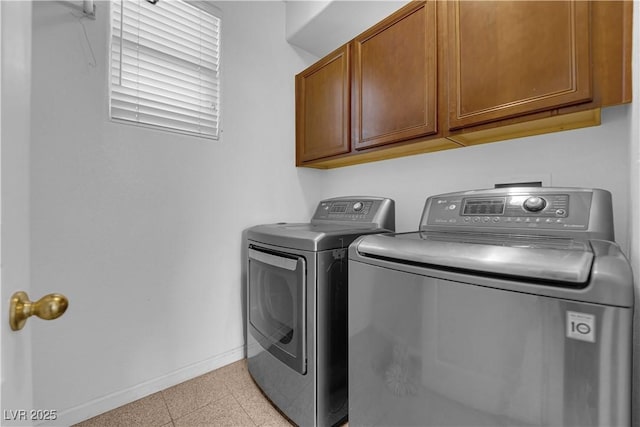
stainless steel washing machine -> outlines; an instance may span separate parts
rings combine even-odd
[[[395,209],[393,199],[373,197],[341,197],[321,201],[309,223],[283,223],[254,226],[247,231],[248,249],[247,295],[247,355],[249,372],[266,395],[289,419],[301,426],[332,426],[346,419],[348,406],[347,365],[347,301],[348,279],[347,248],[354,239],[362,235],[395,230]]]
[[[630,265],[614,241],[611,193],[595,189],[555,188],[510,188],[445,194],[427,198],[418,232],[361,237],[349,247],[349,426],[358,426],[595,426],[629,426],[631,413],[631,384],[633,283]]]

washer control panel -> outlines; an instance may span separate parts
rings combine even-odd
[[[320,201],[311,220],[312,224],[317,223],[343,225],[353,226],[355,223],[359,226],[370,228],[375,227],[387,230],[395,230],[395,204],[393,200],[388,198],[368,196],[348,196],[327,199]]]
[[[373,200],[366,200],[355,199],[351,200],[327,200],[320,202],[313,219],[342,220],[348,221],[351,220],[365,221],[373,219],[376,210],[379,203]]]
[[[520,188],[516,189],[506,189],[479,191],[446,194],[446,195],[430,197],[427,201],[420,228],[439,225],[457,227],[528,228],[586,230],[589,225],[592,197],[592,193],[588,191],[570,191],[556,192],[535,188],[527,189]]]

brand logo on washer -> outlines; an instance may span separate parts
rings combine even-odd
[[[569,311],[567,311],[567,321],[566,336],[573,339],[595,343],[595,338],[596,316],[591,314]]]

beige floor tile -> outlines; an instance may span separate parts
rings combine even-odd
[[[247,363],[247,359],[243,359],[217,369],[216,372],[224,379],[235,379],[244,376],[249,377],[250,375],[248,371]]]
[[[175,427],[189,427],[210,426],[223,427],[227,426],[232,427],[253,427],[255,424],[232,395],[226,397],[210,404],[174,421]]]
[[[241,360],[214,371],[126,405],[76,425],[75,427],[132,427],[137,426],[160,427],[227,426],[240,427],[291,427],[292,425],[271,403],[262,393],[249,374],[246,360]]]
[[[218,400],[222,399],[231,393],[216,370],[165,390],[161,392],[166,402],[170,414],[173,420],[177,419],[187,414]]]
[[[108,412],[75,425],[75,427],[110,427],[141,426],[158,427],[167,425],[171,426],[172,421],[166,405],[160,393],[156,393],[120,407]]]
[[[236,391],[236,398],[240,404],[255,423],[259,426],[291,426],[292,424],[277,410],[274,407],[255,384],[250,384],[252,385]]]
[[[250,375],[248,371],[246,359],[244,359],[223,367],[216,371],[223,380],[232,394],[237,397],[240,391],[245,388],[251,386],[255,386],[255,383]]]

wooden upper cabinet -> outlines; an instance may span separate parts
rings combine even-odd
[[[351,148],[350,139],[350,71],[349,46],[345,45],[324,58],[296,76],[296,162],[298,166],[305,162],[350,152]]]
[[[435,2],[414,1],[354,39],[353,46],[354,77],[353,82],[354,106],[353,125],[355,149],[362,149],[437,133],[437,72],[436,17]]]
[[[455,129],[590,101],[592,97],[590,11],[590,2],[584,1],[456,1],[448,3],[447,13],[448,21],[448,59],[449,129]]]
[[[327,168],[458,147],[600,124],[599,108],[631,101],[632,1],[539,0],[498,1],[486,0],[413,0],[342,47],[331,53],[296,76],[296,165]]]

